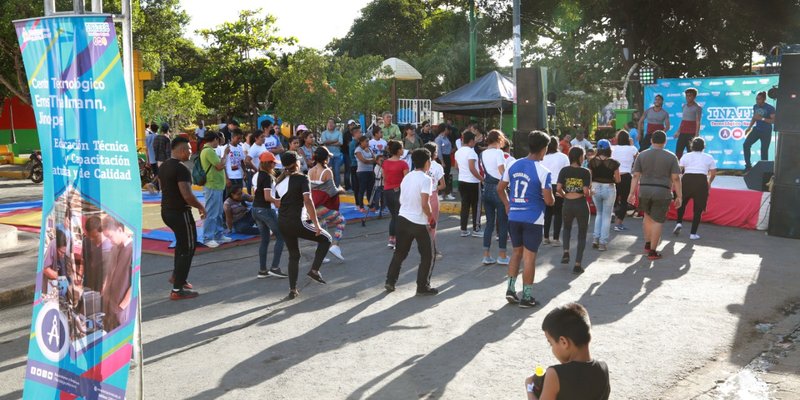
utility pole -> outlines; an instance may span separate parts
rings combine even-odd
[[[517,71],[521,66],[521,34],[520,0],[513,0],[513,30],[512,35],[514,56],[513,54],[513,81],[516,89],[517,85]],[[515,100],[513,103],[513,129],[516,130],[517,126],[517,109],[516,92],[515,94]]]
[[[477,34],[476,30],[475,9],[475,0],[469,0],[469,38],[470,76],[470,83],[476,79],[476,48]]]

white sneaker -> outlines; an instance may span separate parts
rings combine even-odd
[[[339,259],[343,261],[345,260],[342,254],[340,247],[337,245],[333,245],[329,248],[329,252]]]
[[[208,240],[210,241],[203,242],[204,246],[211,248],[217,248],[219,245],[219,243],[213,240]]]
[[[445,200],[450,201],[456,200],[456,198],[451,194],[449,194],[445,196]]]
[[[470,232],[465,230],[462,230],[460,234],[460,237],[468,237],[470,236]]]
[[[701,238],[700,235],[696,234],[690,234],[690,239],[693,240],[699,240]]]
[[[229,243],[233,241],[233,239],[227,236],[223,235],[219,238],[218,242],[222,244]]]
[[[324,258],[323,261],[323,263],[329,263],[331,260],[328,258]]]
[[[682,228],[682,224],[681,223],[677,223],[673,231],[673,233],[676,237],[677,236],[680,234]]]

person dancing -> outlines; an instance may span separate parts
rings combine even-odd
[[[253,178],[253,187],[255,187],[254,199],[251,212],[258,228],[260,233],[259,260],[259,269],[256,277],[261,280],[270,276],[281,278],[289,277],[279,267],[284,244],[278,225],[278,218],[275,208],[281,203],[273,197],[274,177],[274,170],[276,163],[275,155],[270,152],[265,152],[260,155],[259,171]],[[271,269],[267,270],[267,255],[272,232],[276,237]]]
[[[610,142],[606,139],[602,139],[597,142],[597,155],[589,161],[588,167],[592,175],[592,198],[596,208],[595,223],[593,233],[593,242],[592,247],[601,251],[606,251],[608,242],[613,209],[617,196],[615,185],[620,182],[619,162],[611,158],[611,147]]]
[[[396,237],[397,233],[396,226],[400,208],[401,182],[409,170],[408,164],[401,158],[403,154],[403,147],[401,142],[396,140],[390,140],[387,145],[389,157],[382,164],[383,177],[384,181],[383,196],[390,213],[389,236],[387,247],[394,249],[396,245]]]
[[[433,142],[429,142],[423,145],[423,148],[429,151],[431,155],[431,163],[427,173],[431,177],[433,184],[433,189],[430,200],[432,219],[437,225],[440,212],[439,207],[440,199],[439,201],[438,192],[445,189],[446,185],[444,177],[444,169],[442,165],[437,162],[437,145]],[[433,243],[435,256],[437,260],[442,258],[443,256],[436,245],[436,226],[434,225],[428,229]]]
[[[691,148],[692,152],[686,154],[680,159],[679,164],[683,172],[681,180],[682,192],[682,201],[678,210],[676,227],[673,232],[676,236],[680,234],[687,203],[690,199],[694,199],[693,210],[693,217],[690,235],[690,240],[697,240],[701,238],[697,233],[702,215],[706,208],[711,184],[716,176],[716,160],[710,155],[703,152],[705,148],[705,142],[702,138],[698,137],[692,141]]]
[[[623,224],[623,222],[629,208],[627,201],[631,189],[632,173],[632,169],[635,159],[638,155],[638,150],[632,145],[630,136],[627,131],[621,130],[617,134],[616,140],[617,144],[611,146],[612,151],[611,158],[619,162],[620,181],[616,185],[617,196],[616,200],[614,213],[616,220],[613,229],[618,232],[628,230]]]
[[[751,162],[751,147],[757,140],[761,142],[760,160],[768,160],[769,156],[769,151],[772,135],[772,125],[775,120],[775,108],[771,105],[766,103],[767,92],[761,91],[756,96],[756,103],[753,107],[753,116],[745,133],[747,137],[743,145],[743,149],[745,162],[745,172],[749,171],[752,167]]]
[[[510,260],[507,254],[508,216],[504,207],[497,194],[497,187],[505,171],[505,155],[502,148],[506,141],[505,135],[500,130],[491,130],[487,136],[487,148],[483,151],[481,156],[486,176],[483,194],[483,202],[487,219],[483,234],[484,255],[482,261],[483,266],[497,263],[501,265],[508,265]],[[497,260],[490,256],[491,243],[495,236],[493,234],[497,228],[497,237],[499,237],[499,251]]]
[[[315,165],[308,171],[308,175],[310,182],[312,198],[316,207],[316,212],[319,218],[324,221],[326,227],[334,226],[334,232],[332,240],[332,244],[329,251],[340,260],[344,260],[339,243],[343,235],[346,224],[345,220],[339,211],[340,204],[339,200],[339,196],[343,191],[340,187],[335,184],[334,176],[334,172],[329,168],[328,163],[333,156],[325,146],[320,146],[315,150],[313,158]]]
[[[559,239],[562,227],[562,216],[563,198],[556,195],[554,206],[546,206],[544,225],[544,244],[549,244],[555,247],[561,246]],[[546,154],[541,164],[550,171],[553,177],[558,177],[561,170],[570,165],[569,156],[559,151],[559,143],[557,137],[553,136],[550,140]],[[550,239],[550,228],[552,224],[553,230],[552,242]],[[557,193],[555,183],[553,186],[553,192]]]
[[[577,249],[573,273],[580,274],[584,272],[582,265],[582,258],[585,250],[590,212],[587,199],[591,194],[591,172],[587,169],[582,167],[585,151],[579,147],[572,147],[569,153],[570,166],[561,169],[557,181],[557,193],[564,198],[563,213],[563,255],[560,263],[565,264],[570,263],[570,243],[573,221],[577,221],[578,231]]]
[[[639,142],[640,151],[644,151],[651,147],[651,143],[652,133],[658,130],[666,132],[670,131],[670,125],[669,114],[662,108],[664,100],[663,95],[657,94],[654,99],[653,106],[647,109],[644,113],[638,124],[638,131],[641,135]],[[647,124],[646,131],[643,129],[645,121]]]
[[[684,91],[686,102],[682,108],[682,119],[678,131],[674,136],[678,140],[676,146],[676,150],[675,154],[679,160],[683,154],[684,150],[691,151],[690,144],[694,137],[699,136],[701,124],[702,110],[701,106],[695,101],[698,93],[697,89],[693,88],[689,88]]]
[[[281,160],[284,170],[276,181],[275,191],[278,196],[279,212],[278,216],[279,230],[284,239],[289,255],[289,261],[288,265],[290,289],[289,298],[293,299],[299,296],[297,284],[300,256],[299,239],[303,239],[316,242],[317,247],[311,269],[307,274],[312,279],[322,284],[326,284],[319,271],[325,256],[330,248],[332,240],[330,234],[321,228],[311,195],[309,178],[301,173],[299,156],[294,151],[288,151],[281,154]]]

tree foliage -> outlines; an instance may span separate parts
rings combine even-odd
[[[186,83],[181,84],[179,78],[171,81],[162,89],[149,91],[146,96],[141,109],[142,117],[147,121],[167,122],[174,128],[181,129],[191,123],[197,115],[207,114],[208,110],[203,103],[204,92],[202,84],[197,86]]]

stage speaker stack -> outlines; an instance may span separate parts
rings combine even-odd
[[[774,161],[759,161],[743,176],[748,189],[763,192],[769,191],[768,184],[774,174]]]
[[[516,69],[517,128],[513,135],[513,154],[515,158],[521,158],[528,155],[528,135],[531,131],[538,130],[546,131],[547,123],[546,119],[547,107],[545,94],[547,89],[546,81],[547,71],[546,67]]]
[[[784,54],[782,58],[776,107],[776,119],[774,127],[778,133],[774,181],[772,189],[768,235],[800,239],[800,182],[800,54]]]

